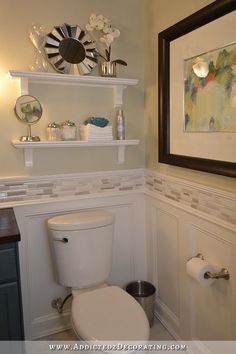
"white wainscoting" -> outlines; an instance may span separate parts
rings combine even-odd
[[[148,245],[148,277],[157,288],[156,314],[176,339],[195,340],[236,340],[236,286],[235,282],[236,262],[236,233],[235,226],[213,217],[195,212],[189,208],[156,193],[149,192],[146,198],[146,218]],[[186,271],[186,263],[189,258],[194,256],[200,252],[218,271],[223,267],[228,269],[230,273],[230,281],[222,279],[217,280],[210,286],[205,286],[190,278]]]
[[[50,176],[7,180],[2,182],[2,207],[13,206],[21,234],[21,241],[19,245],[25,331],[27,340],[38,338],[70,327],[70,303],[67,304],[65,313],[61,316],[51,306],[51,299],[59,297],[64,298],[69,291],[57,284],[47,236],[46,220],[52,216],[69,212],[99,209],[112,211],[115,215],[115,235],[112,272],[108,282],[122,286],[133,279],[149,279],[157,287],[156,314],[176,339],[197,339],[201,340],[214,339],[236,339],[236,287],[235,283],[236,261],[235,247],[236,241],[236,199],[234,194],[210,188],[148,170],[128,170],[121,171],[59,176]],[[218,280],[209,287],[203,287],[188,276],[185,269],[187,260],[200,252],[219,270],[224,267],[230,271],[230,281]]]
[[[21,235],[21,241],[19,245],[21,279],[25,332],[26,340],[35,339],[70,327],[70,304],[66,305],[66,310],[64,314],[60,316],[51,306],[51,302],[53,298],[61,297],[64,298],[69,291],[57,284],[54,266],[51,257],[46,224],[46,220],[55,215],[77,211],[93,210],[98,209],[112,211],[115,215],[115,233],[112,271],[108,283],[123,286],[130,281],[136,279],[147,279],[147,271],[145,225],[144,219],[145,213],[144,197],[143,193],[132,194],[120,196],[100,197],[83,199],[52,202],[35,205],[24,205],[14,208]]]

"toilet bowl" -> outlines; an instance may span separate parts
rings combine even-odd
[[[54,259],[58,275],[58,282],[65,287],[71,287],[73,296],[71,312],[71,320],[73,329],[78,338],[85,341],[148,341],[150,331],[148,319],[143,309],[135,299],[118,286],[111,286],[104,284],[111,271],[114,227],[114,214],[107,212],[96,211],[94,212],[85,212],[61,215],[48,220],[49,234],[54,253]]]

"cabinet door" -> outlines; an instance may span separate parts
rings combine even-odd
[[[0,283],[7,283],[12,282],[17,280],[17,259],[15,245],[11,243],[10,244],[2,245],[0,247]]]
[[[0,284],[0,340],[22,340],[23,336],[22,334],[21,319],[19,299],[18,286],[16,282],[5,284]]]

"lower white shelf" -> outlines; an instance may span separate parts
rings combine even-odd
[[[33,149],[52,148],[69,148],[92,147],[113,146],[117,147],[117,162],[120,164],[125,161],[125,147],[128,146],[138,145],[140,140],[123,140],[101,141],[81,141],[77,140],[73,141],[50,141],[28,142],[22,142],[18,140],[13,140],[12,143],[15,148],[20,149],[24,149],[25,168],[26,167],[30,168],[33,167]]]

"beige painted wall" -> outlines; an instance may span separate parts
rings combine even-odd
[[[0,7],[0,112],[0,176],[38,175],[121,169],[144,167],[144,130],[143,126],[144,106],[144,97],[143,80],[144,74],[143,31],[143,0],[72,0],[68,1],[60,0],[23,0],[19,1],[11,0],[0,0]],[[30,170],[24,169],[23,158],[23,152],[12,147],[10,141],[26,133],[26,127],[16,119],[13,110],[16,98],[20,95],[18,83],[9,79],[7,75],[8,70],[28,71],[34,55],[34,49],[28,37],[28,29],[34,23],[44,24],[49,32],[55,26],[66,22],[70,24],[78,24],[82,27],[86,24],[89,16],[92,12],[101,13],[111,19],[113,25],[120,29],[122,36],[114,43],[113,50],[114,58],[120,57],[128,62],[128,68],[118,67],[118,76],[139,79],[139,86],[126,88],[124,102],[124,110],[126,118],[126,137],[132,139],[140,139],[142,144],[127,149],[126,162],[122,165],[116,165],[116,148],[51,149],[35,151],[35,167]],[[107,116],[113,121],[115,113],[112,103],[112,90],[104,89],[45,86],[33,85],[30,93],[39,98],[44,110],[43,117],[37,126],[33,126],[33,133],[45,139],[45,130],[48,122],[53,121],[61,122],[67,119],[77,122],[81,122],[90,115]],[[93,75],[97,74],[96,69]]]
[[[157,87],[158,81],[157,62],[158,64],[157,41],[158,33],[212,2],[208,0],[179,0],[175,1],[171,0],[145,0],[145,75],[145,125],[146,147],[146,165],[147,167],[161,172],[170,175],[190,180],[207,185],[231,191],[236,192],[236,179],[201,172],[158,163],[158,157],[157,136],[158,132],[157,119],[158,105],[157,100],[158,94]]]
[[[175,167],[157,163],[157,36],[159,32],[211,2],[207,0],[111,0],[71,0],[67,2],[60,0],[42,1],[30,0],[22,0],[18,2],[11,0],[0,0],[0,44],[0,122],[1,126],[0,135],[0,177],[11,176],[38,175],[135,168],[144,167],[146,157],[146,167],[168,174],[232,191],[236,191],[236,184],[235,179]],[[9,69],[27,71],[34,55],[34,49],[28,38],[28,29],[34,23],[44,24],[49,31],[55,26],[64,22],[76,23],[83,27],[92,12],[101,13],[112,19],[112,24],[118,27],[121,31],[121,36],[113,46],[114,57],[120,57],[128,61],[128,68],[118,67],[118,76],[122,77],[139,78],[139,86],[126,88],[124,106],[126,121],[127,138],[136,138],[141,140],[141,144],[127,149],[125,164],[119,166],[116,162],[116,152],[115,148],[60,149],[36,150],[34,154],[35,160],[35,167],[30,170],[24,169],[23,152],[15,149],[9,142],[26,133],[26,128],[15,117],[13,110],[16,98],[20,95],[18,83],[9,79],[7,73]],[[81,123],[88,115],[102,115],[111,118],[114,126],[114,109],[112,105],[112,92],[108,90],[100,90],[89,88],[67,88],[51,86],[42,86],[32,85],[31,93],[40,99],[44,109],[43,117],[38,125],[33,127],[33,132],[45,139],[45,129],[49,121],[63,122],[67,118]],[[144,107],[144,89],[146,98]]]

